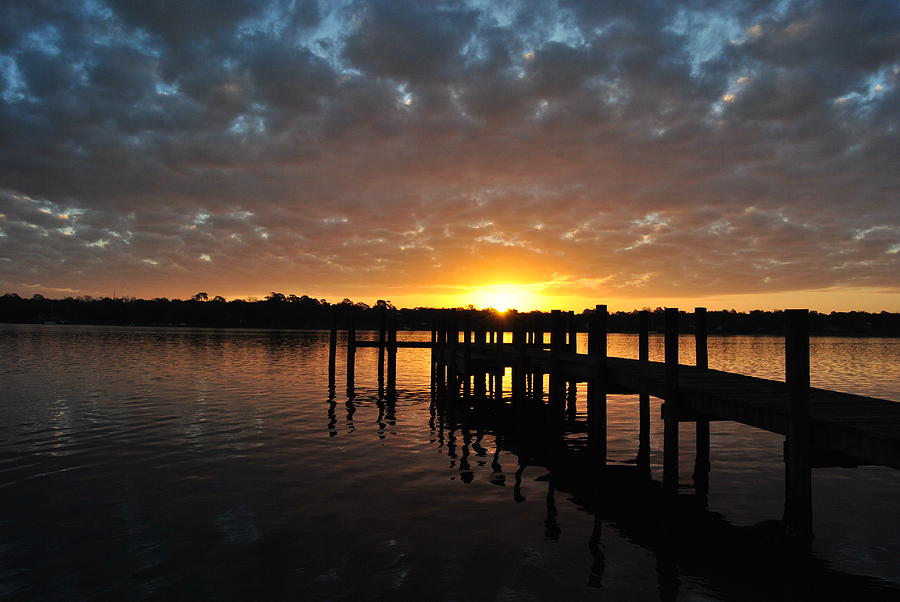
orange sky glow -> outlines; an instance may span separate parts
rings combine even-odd
[[[0,119],[5,137],[0,154],[0,294],[188,298],[200,291],[229,298],[264,297],[272,291],[341,301],[391,300],[397,307],[448,306],[580,310],[604,302],[614,311],[666,306],[745,310],[802,307],[823,311],[900,311],[900,51],[895,40],[900,14],[889,2],[854,12],[833,3],[737,3],[461,2],[340,2],[227,3],[205,11],[190,3],[25,3],[9,14],[0,45]]]

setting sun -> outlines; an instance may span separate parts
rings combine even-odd
[[[492,307],[501,312],[505,312],[510,309],[527,310],[533,309],[542,305],[540,296],[521,285],[507,284],[499,284],[473,289],[471,296],[474,305],[483,308]]]

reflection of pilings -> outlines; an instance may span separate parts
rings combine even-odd
[[[664,425],[664,472],[663,479],[666,490],[670,493],[676,493],[678,484],[678,447],[679,443],[678,430],[678,412],[679,408],[678,391],[678,308],[665,308],[665,404],[663,409]]]
[[[606,566],[605,563],[605,557],[602,548],[602,521],[599,512],[595,512],[594,517],[594,524],[588,545],[590,553],[593,559],[587,585],[597,588],[601,588]]]

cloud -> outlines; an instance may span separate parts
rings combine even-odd
[[[282,289],[319,295],[365,290],[396,294],[497,282],[547,283],[598,298],[729,294],[874,286],[900,293],[899,123],[900,10],[894,2],[511,2],[500,4],[471,1],[397,2],[23,3],[4,5],[0,29],[0,124],[5,136],[0,166],[0,288],[34,281],[58,289],[105,291],[115,282],[145,296],[185,294],[194,287],[229,292]]]

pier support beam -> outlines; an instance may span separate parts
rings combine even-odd
[[[706,418],[699,416],[696,421],[696,449],[693,479],[696,493],[705,500],[708,494],[709,484],[710,458],[710,421]],[[708,369],[708,355],[707,322],[706,308],[698,306],[695,310],[695,363],[698,368]]]
[[[639,445],[637,463],[640,472],[648,478],[650,477],[650,412],[649,393],[639,393]],[[638,341],[638,359],[642,362],[649,362],[649,312],[643,309],[639,314]]]
[[[808,545],[812,538],[811,503],[811,443],[809,405],[810,372],[809,349],[808,309],[786,310],[785,365],[785,378],[789,396],[788,419],[788,430],[785,448],[786,453],[785,506],[784,522],[789,534],[795,536],[801,545]]]
[[[392,396],[396,395],[397,350],[397,328],[392,316],[387,325],[387,387],[388,395]]]
[[[678,485],[678,448],[679,444],[678,399],[678,308],[665,308],[665,385],[666,395],[663,409],[664,427],[664,462],[663,481],[666,492],[670,494],[676,494]]]
[[[589,327],[588,354],[595,359],[597,364],[597,369],[593,379],[588,382],[588,427],[589,445],[593,456],[602,468],[606,468],[607,454],[607,394],[606,375],[607,345],[608,314],[606,305],[597,305]]]
[[[385,383],[384,379],[385,375],[384,371],[385,357],[386,329],[386,306],[381,306],[379,310],[378,355],[378,387],[380,395],[384,390]]]
[[[549,404],[554,422],[562,422],[565,408],[565,388],[566,382],[563,376],[560,365],[560,352],[565,348],[565,328],[563,316],[560,310],[552,310],[551,315],[551,366],[549,380]]]
[[[330,397],[334,397],[335,392],[336,370],[337,327],[337,309],[332,306],[331,324],[329,336],[328,369],[329,391]]]
[[[355,386],[355,359],[356,351],[355,338],[356,334],[353,315],[349,310],[347,313],[347,354],[346,381],[347,395],[350,399],[354,396]]]

